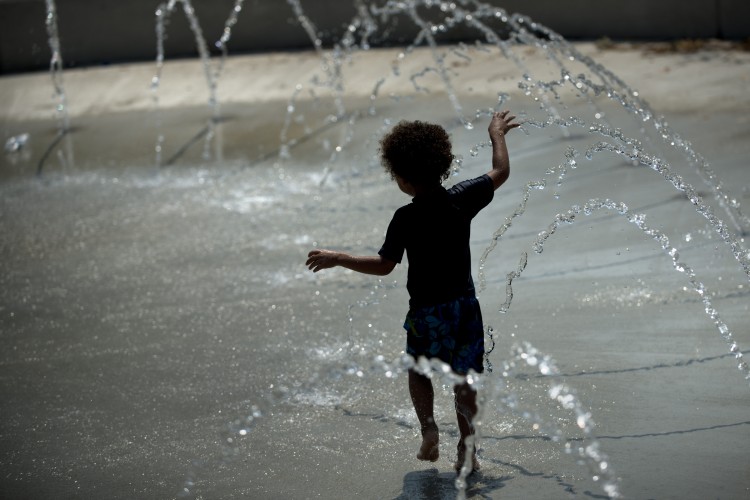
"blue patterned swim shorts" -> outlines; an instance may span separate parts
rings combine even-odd
[[[442,304],[415,308],[411,308],[407,314],[404,326],[407,332],[407,354],[417,359],[421,356],[429,358],[437,358],[450,365],[455,373],[465,375],[470,369],[479,373],[483,373],[484,331],[481,310],[477,299],[473,296],[467,296]]]

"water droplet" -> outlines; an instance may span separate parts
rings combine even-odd
[[[578,416],[577,420],[577,424],[579,428],[584,429],[586,428],[586,419],[585,417],[581,415],[582,416]]]

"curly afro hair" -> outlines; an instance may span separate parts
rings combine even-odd
[[[422,185],[440,183],[448,178],[454,157],[451,151],[452,147],[449,136],[442,126],[418,121],[402,121],[380,140],[380,153],[383,166],[390,174],[393,179],[397,175],[411,184]]]

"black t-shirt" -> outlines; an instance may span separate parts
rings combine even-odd
[[[410,296],[410,306],[417,307],[443,303],[474,292],[474,284],[471,276],[470,225],[474,216],[494,198],[494,187],[490,176],[484,175],[457,184],[449,189],[441,188],[413,198],[413,202],[398,209],[389,225],[384,243],[378,254],[385,258],[400,264],[405,249],[409,263],[407,286]]]

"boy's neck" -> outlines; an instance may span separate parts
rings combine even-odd
[[[431,184],[418,184],[420,185],[411,184],[413,191],[413,197],[418,197],[422,195],[437,191],[441,189],[442,185],[439,183],[435,183]]]
[[[433,183],[417,184],[407,181],[396,174],[395,179],[400,190],[406,194],[415,197],[439,190],[442,187],[440,182]]]

